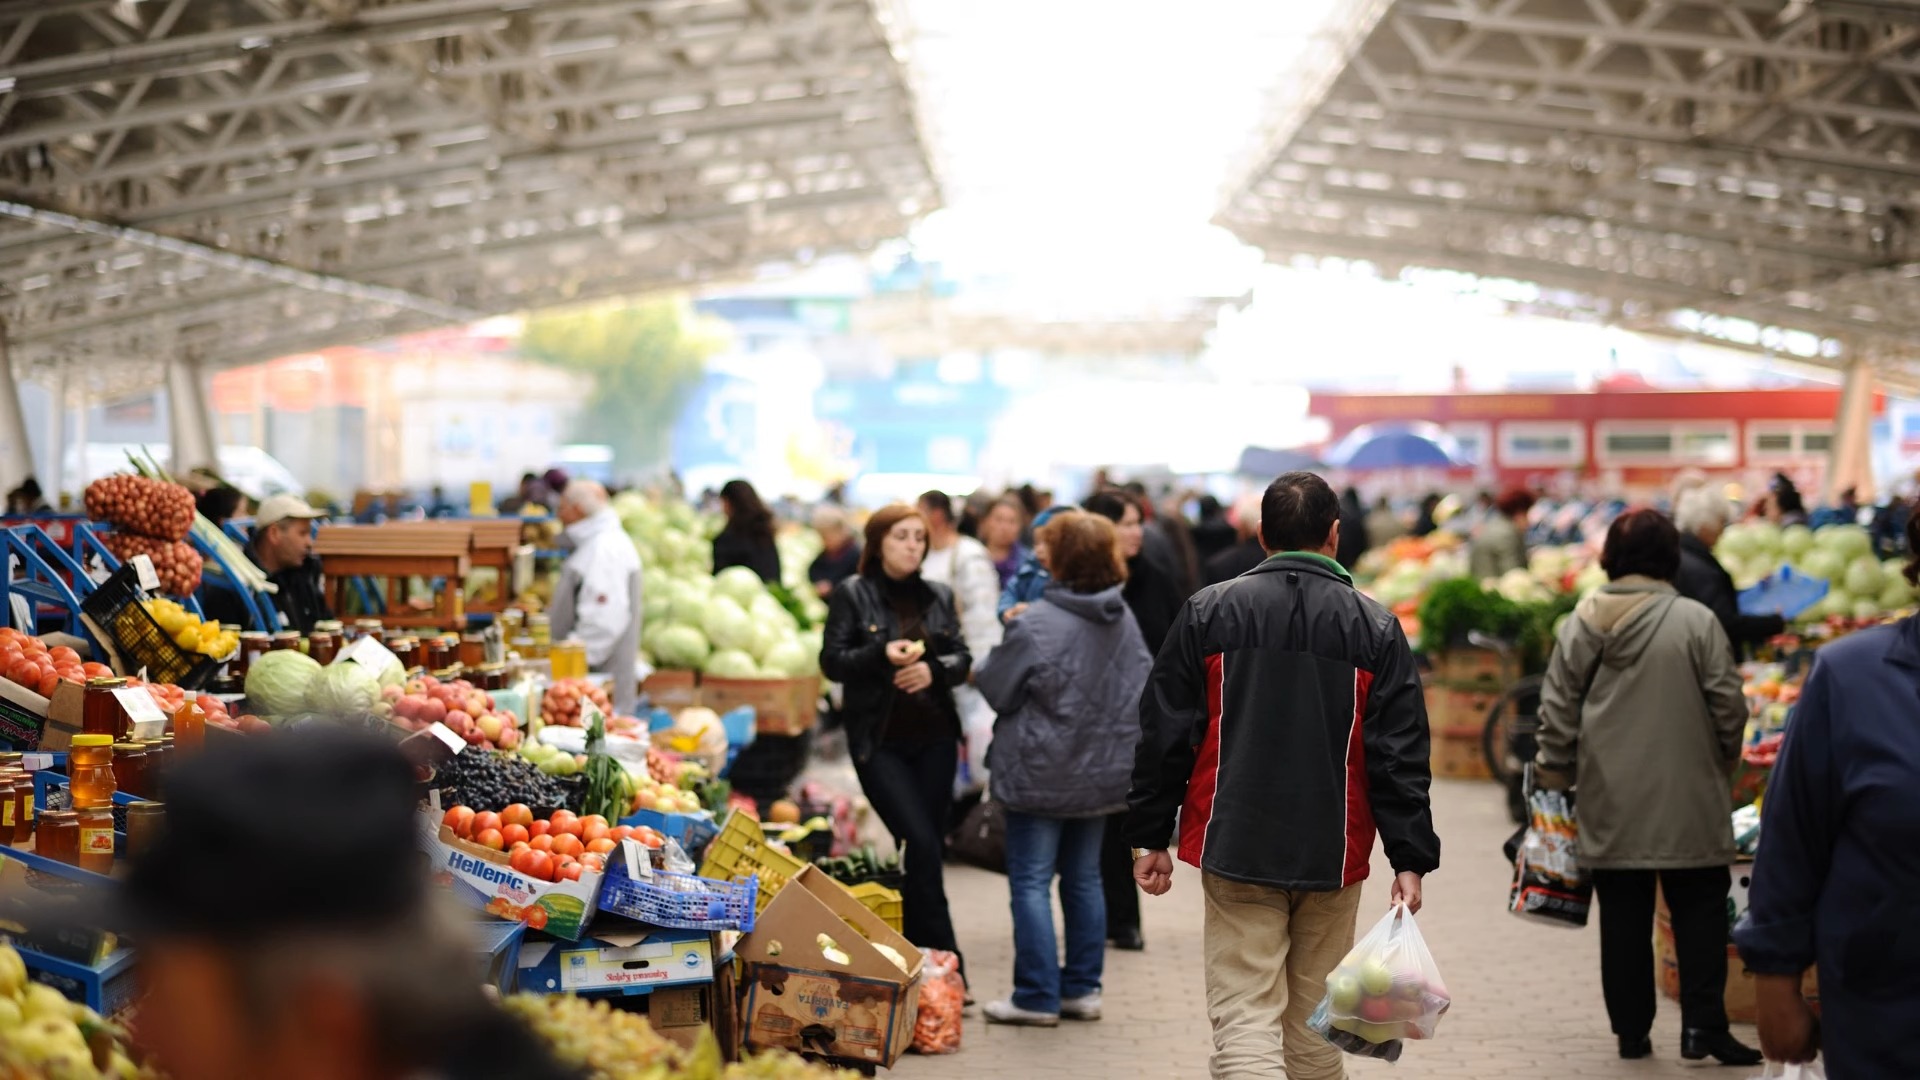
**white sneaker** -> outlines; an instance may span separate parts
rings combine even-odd
[[[1059,1014],[1029,1011],[1015,1006],[1009,999],[990,1002],[983,1007],[983,1013],[990,1023],[1051,1028],[1058,1026],[1061,1018]]]
[[[1078,1021],[1099,1021],[1102,1017],[1102,999],[1100,993],[1096,992],[1082,997],[1062,1000],[1060,1014],[1063,1019]]]

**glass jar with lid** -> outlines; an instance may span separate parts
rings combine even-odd
[[[127,852],[129,856],[136,855],[150,847],[165,823],[165,804],[155,801],[144,801],[128,805],[126,809],[126,822]]]
[[[228,664],[228,673],[243,679],[253,661],[271,649],[272,641],[271,635],[262,631],[245,631],[240,634],[240,646],[238,655]]]
[[[423,664],[431,670],[439,670],[451,667],[455,660],[458,648],[443,635],[435,635],[425,640],[425,654]]]
[[[79,865],[79,814],[72,810],[48,810],[37,815],[34,844],[36,854],[70,865]]]
[[[317,662],[324,666],[332,663],[339,650],[340,644],[338,637],[331,632],[316,628],[308,637],[308,655]]]
[[[113,767],[113,742],[108,735],[88,733],[74,736],[70,742],[68,768],[72,799],[75,809],[111,806],[116,783]]]
[[[35,798],[37,793],[31,774],[23,773],[16,783],[14,791],[15,803],[15,833],[14,846],[23,847],[32,842],[35,833],[36,815]]]
[[[460,636],[458,650],[458,660],[464,666],[470,669],[477,669],[487,663],[485,635],[478,633],[467,633]]]
[[[125,736],[130,726],[130,721],[124,707],[114,692],[128,686],[125,678],[97,677],[88,680],[83,691],[82,716],[82,729],[85,734],[105,736],[108,743]]]
[[[90,807],[77,810],[79,828],[78,833],[79,850],[77,864],[81,869],[101,874],[109,874],[112,870],[116,845],[113,815],[110,807]]]
[[[117,791],[123,792],[142,798],[148,797],[149,773],[151,762],[149,752],[143,744],[136,742],[121,742],[113,745],[111,766]]]
[[[282,631],[271,636],[269,647],[271,651],[300,650],[302,643],[302,637],[297,631]]]
[[[382,621],[378,619],[362,619],[355,620],[351,634],[353,639],[370,636],[378,640],[384,637]]]
[[[15,793],[15,785],[24,774],[18,768],[0,768],[0,794],[5,797],[0,799],[0,844],[11,845],[15,844],[19,837],[19,824],[17,800]]]

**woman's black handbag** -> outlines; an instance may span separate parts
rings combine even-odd
[[[1002,874],[1006,873],[1006,827],[1003,807],[989,796],[983,799],[965,816],[960,825],[948,839],[949,853],[963,862]]]

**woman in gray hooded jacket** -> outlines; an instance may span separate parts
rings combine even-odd
[[[975,684],[998,715],[988,759],[992,795],[1006,810],[1006,853],[1016,949],[1013,996],[987,1005],[984,1014],[993,1022],[1055,1027],[1060,1019],[1098,1020],[1107,923],[1098,855],[1107,815],[1125,808],[1134,748],[1139,738],[1138,702],[1153,661],[1121,592],[1127,573],[1112,523],[1098,515],[1075,511],[1055,516],[1036,535],[1051,578],[1042,599],[1009,623],[1004,640],[975,670]],[[1058,963],[1050,893],[1058,873],[1066,936],[1065,967]]]

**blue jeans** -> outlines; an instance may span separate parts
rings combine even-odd
[[[1013,1004],[1021,1009],[1048,1014],[1059,1014],[1061,1001],[1100,992],[1105,950],[1106,918],[1099,857],[1106,819],[1099,817],[1068,819],[1037,816],[1006,810],[1006,855],[1015,943],[1015,959]],[[1064,968],[1059,962],[1051,901],[1052,880],[1058,873],[1066,939]]]

